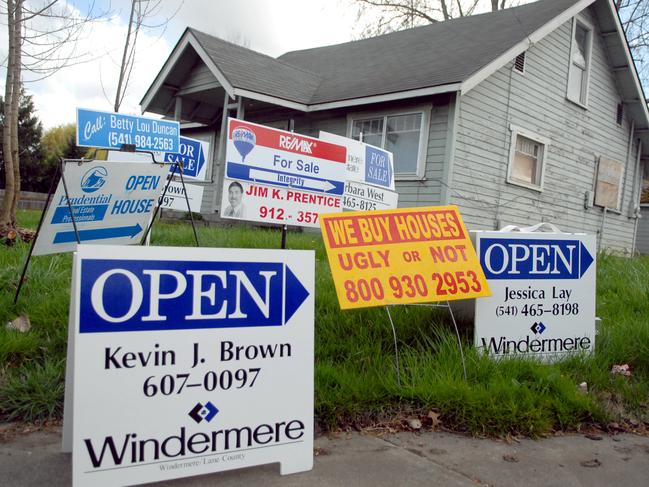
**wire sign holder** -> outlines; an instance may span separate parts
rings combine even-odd
[[[467,372],[466,363],[459,331],[451,305],[448,300],[445,304],[437,303],[428,303],[404,305],[405,306],[413,306],[433,308],[447,308],[453,324],[458,343],[461,359],[463,371],[463,375],[465,382],[467,379]],[[385,307],[391,326],[393,338],[395,359],[395,367],[398,385],[401,386],[400,362],[399,357],[398,342],[396,329],[392,315],[389,308],[397,305],[386,305]]]

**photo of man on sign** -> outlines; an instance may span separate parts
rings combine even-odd
[[[233,181],[228,188],[228,200],[230,204],[226,207],[223,213],[223,217],[242,218],[245,216],[245,208],[242,202],[243,194],[243,187],[238,181]]]

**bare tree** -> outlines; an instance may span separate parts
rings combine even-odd
[[[118,113],[125,96],[135,61],[135,58],[138,35],[142,29],[157,30],[162,30],[161,37],[164,32],[169,22],[176,14],[182,6],[183,2],[179,2],[174,12],[169,16],[156,23],[153,19],[161,16],[163,0],[132,0],[131,5],[126,37],[123,51],[114,103],[114,111]]]
[[[634,59],[643,85],[647,91],[649,80],[649,60],[647,60],[647,55],[649,48],[649,2],[646,0],[615,0],[615,5],[617,9]]]
[[[20,162],[18,142],[18,123],[19,105],[24,73],[30,73],[30,81],[35,81],[51,75],[66,66],[88,61],[92,58],[88,53],[78,49],[84,27],[89,23],[103,17],[105,13],[96,14],[93,3],[84,14],[66,2],[57,0],[46,0],[27,2],[23,0],[4,0],[3,5],[7,19],[8,47],[6,62],[5,102],[5,122],[3,134],[3,156],[5,167],[5,190],[0,213],[0,235],[15,235],[16,223],[16,212],[20,195],[21,180],[20,175]]]
[[[5,90],[5,123],[3,133],[3,156],[5,167],[5,191],[0,219],[0,232],[10,234],[8,230],[15,227],[15,217],[20,187],[18,133],[18,109],[21,87],[20,75],[21,59],[21,32],[23,0],[7,0],[6,8],[7,12],[8,44],[7,67]],[[7,231],[3,231],[3,227],[7,227]]]
[[[369,37],[385,33],[447,20],[454,18],[472,15],[481,9],[486,10],[490,7],[491,11],[496,11],[519,4],[521,0],[479,0],[350,0],[357,8],[357,19],[362,21],[360,25],[360,37]]]

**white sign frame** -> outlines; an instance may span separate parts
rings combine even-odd
[[[224,249],[157,247],[129,249],[117,246],[80,246],[75,254],[73,271],[65,403],[63,449],[73,448],[73,485],[133,485],[279,462],[281,475],[310,470],[313,465],[314,280],[315,256],[314,251],[284,251],[252,249]],[[231,321],[253,311],[242,295],[240,304],[226,303],[228,326],[210,329],[218,319],[210,319],[211,325],[191,328],[200,321],[162,320],[100,324],[98,319],[87,319],[89,310],[112,306],[105,298],[93,298],[104,275],[127,267],[142,277],[147,269],[159,269],[164,276],[168,268],[205,269],[223,265],[239,269],[269,266],[282,272],[266,291],[270,320],[281,320],[261,326],[231,326]],[[190,313],[189,309],[171,302],[176,291],[147,293],[147,284],[142,281],[145,297],[158,302],[161,315],[173,312]],[[202,310],[214,304],[214,285],[196,288],[190,283],[179,300],[199,301]],[[241,370],[248,370],[243,388],[225,385],[226,371],[237,368],[229,380],[243,382]],[[281,310],[274,309],[278,303],[270,298],[274,286],[281,286]],[[196,376],[218,381],[212,393],[206,381],[194,386]],[[302,301],[290,304],[286,299],[295,299],[298,282]],[[110,442],[120,448],[117,452],[101,451]],[[249,291],[244,281],[236,289],[236,295]],[[164,377],[175,377],[173,391],[162,392],[172,381]],[[186,373],[186,387],[178,389]],[[187,271],[185,278],[198,276]],[[111,286],[108,276],[102,284]],[[250,277],[252,271],[241,271]],[[120,450],[125,443],[129,450]]]
[[[342,211],[342,197],[344,190],[346,167],[346,150],[344,146],[286,131],[229,117],[226,144],[226,162],[221,195],[220,218],[318,228],[318,214]]]
[[[360,211],[397,209],[399,193],[395,191],[393,154],[380,148],[352,139],[327,132],[320,131],[319,138],[325,141],[345,146],[347,150],[346,176],[345,191],[343,195],[343,210]],[[388,166],[385,170],[387,174],[385,184],[377,184],[376,180],[372,181],[367,179],[367,153],[380,154],[386,159],[383,164]]]
[[[575,353],[593,353],[595,348],[596,256],[596,238],[592,235],[568,233],[484,231],[476,231],[471,233],[475,240],[475,247],[493,295],[475,300],[475,321],[474,344],[477,349],[495,358],[523,356],[539,358],[544,361],[555,361]]]
[[[200,213],[201,209],[204,190],[204,186],[185,182],[184,189],[182,183],[176,180],[169,182],[165,196],[161,196],[160,209],[170,209],[180,211],[188,211],[187,206],[187,200],[188,200],[192,212],[196,213]],[[187,199],[185,198],[186,192]]]
[[[33,255],[41,255],[73,251],[77,245],[77,236],[85,244],[138,244],[149,223],[155,206],[165,186],[168,167],[161,164],[145,164],[128,162],[107,164],[106,161],[64,161],[61,178],[46,210],[45,217],[34,246]],[[75,219],[70,215],[70,205]]]

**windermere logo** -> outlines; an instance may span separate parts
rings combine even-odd
[[[528,336],[522,339],[509,339],[503,336],[499,337],[481,338],[482,347],[489,355],[530,354],[552,354],[562,352],[575,352],[590,351],[592,348],[592,343],[590,338],[586,336],[580,336],[561,338],[536,338]]]
[[[212,454],[272,447],[303,442],[305,433],[305,425],[301,420],[293,419],[269,423],[247,426],[232,427],[209,431],[193,432],[182,426],[175,434],[161,436],[148,436],[136,433],[116,434],[103,437],[87,438],[83,440],[93,469],[107,469],[126,468],[181,459],[189,459]]]
[[[197,403],[194,407],[188,414],[196,423],[200,423],[204,420],[209,423],[216,415],[220,411],[212,403],[208,401],[205,405],[200,404],[202,403]]]
[[[541,334],[546,330],[546,326],[541,322],[535,322],[530,328],[530,329],[535,335],[540,334]]]

